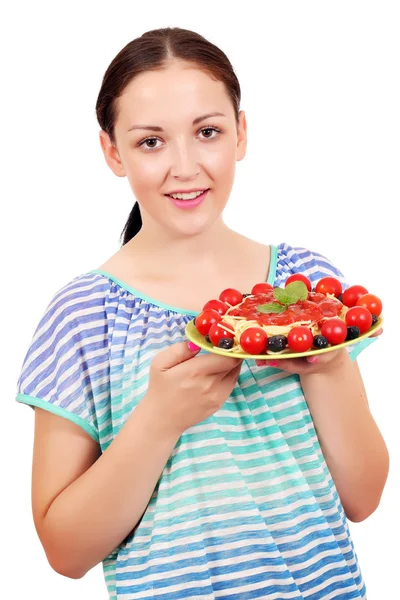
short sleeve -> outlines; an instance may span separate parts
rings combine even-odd
[[[302,247],[292,247],[282,243],[280,250],[282,255],[280,259],[283,267],[281,270],[281,281],[284,282],[292,273],[302,273],[309,278],[313,286],[323,277],[330,276],[337,278],[342,284],[343,290],[347,289],[350,285],[347,281],[341,270],[337,267],[325,256],[321,254]],[[353,362],[363,350],[378,340],[377,336],[376,337],[367,338],[346,347]]]
[[[16,401],[35,407],[39,407],[72,421],[84,429],[95,441],[99,442],[98,415],[99,407],[108,394],[107,386],[109,381],[107,345],[107,330],[102,293],[80,275],[56,293],[47,307],[37,326],[23,362],[17,385]]]

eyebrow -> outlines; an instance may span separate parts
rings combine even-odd
[[[134,125],[127,131],[129,132],[133,130],[142,129],[160,132],[164,132],[163,128],[159,126],[149,125]],[[204,120],[211,117],[218,116],[226,117],[226,115],[220,112],[216,111],[215,112],[209,113],[198,117],[194,119],[192,124],[195,125]]]

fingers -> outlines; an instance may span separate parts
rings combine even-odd
[[[383,328],[380,328],[380,329],[373,333],[370,337],[376,337],[382,334],[383,332]]]
[[[316,372],[320,372],[326,368],[325,365],[336,364],[343,360],[343,357],[347,355],[346,349],[341,349],[324,353],[318,356],[314,355],[292,359],[288,358],[277,360],[262,360],[256,359],[256,365],[261,366],[274,367],[293,374],[306,374]]]
[[[210,374],[216,374],[220,373],[229,372],[236,368],[240,369],[244,359],[233,357],[227,357],[215,354],[209,354],[203,355],[196,358],[197,364],[201,371],[202,372]]]
[[[223,376],[221,380],[229,382],[232,386],[236,383],[240,375],[242,364],[239,364]]]
[[[256,361],[255,361],[257,366],[262,366],[279,367],[279,364],[281,361],[276,360],[272,358],[270,359],[256,359]]]
[[[311,371],[315,368],[313,364],[309,363],[306,359],[306,357],[302,358],[290,359],[275,360],[255,361],[258,366],[274,367],[279,370],[294,374],[301,374],[306,373]]]

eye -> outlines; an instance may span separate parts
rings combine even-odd
[[[220,135],[221,131],[221,130],[213,126],[209,126],[209,127],[202,128],[200,131],[202,132],[207,131],[213,131]],[[205,139],[213,139],[219,136],[217,135],[216,135],[212,137],[207,136]]]
[[[146,146],[144,145],[148,143],[146,142],[155,142],[159,141],[158,138],[152,137],[151,138],[147,138],[138,143],[138,146],[142,147],[143,146],[145,150],[146,151],[150,151],[155,148],[158,148],[155,146]]]
[[[147,137],[138,143],[138,146],[142,147],[146,152],[154,150],[160,148],[153,143],[161,140],[156,137]],[[203,127],[199,132],[204,133],[202,132],[207,132],[214,131],[217,135],[212,136],[207,135],[204,139],[214,139],[223,132],[220,129],[214,126],[209,126],[207,127]],[[153,144],[153,145],[149,146],[145,144],[149,143],[149,142]]]

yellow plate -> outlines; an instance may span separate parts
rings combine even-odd
[[[289,350],[285,350],[281,353],[270,352],[263,354],[257,354],[257,355],[240,352],[234,352],[216,347],[206,341],[204,336],[198,332],[194,324],[194,320],[189,321],[185,329],[188,339],[201,348],[210,352],[224,356],[231,356],[244,359],[284,359],[302,357],[316,355],[340,349],[357,343],[360,341],[369,337],[382,326],[383,318],[379,317],[377,322],[365,333],[361,335],[356,339],[322,349],[315,349],[304,352],[300,352],[296,353]]]

